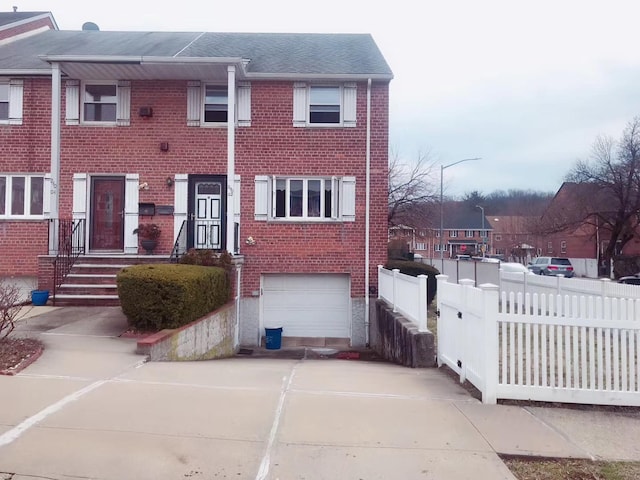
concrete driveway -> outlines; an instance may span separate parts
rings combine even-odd
[[[514,479],[495,452],[582,457],[593,456],[578,443],[521,407],[483,406],[443,372],[435,369],[412,369],[383,363],[343,360],[243,358],[201,362],[169,363],[144,363],[144,358],[134,354],[135,340],[116,337],[125,327],[115,309],[74,310],[66,308],[30,319],[19,331],[39,335],[47,347],[42,357],[16,377],[0,377],[0,471],[13,480],[86,478],[97,479],[338,479]]]

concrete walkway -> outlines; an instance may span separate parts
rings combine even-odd
[[[640,415],[637,410],[620,413],[576,409],[482,405],[440,369],[411,369],[379,362],[335,360],[242,357],[206,362],[148,363],[134,353],[136,340],[117,337],[127,328],[119,308],[62,308],[44,312],[20,322],[19,334],[37,336],[46,344],[43,356],[16,377],[0,377],[2,404],[0,411],[0,474],[13,474],[12,480],[37,478],[148,479],[358,479],[514,479],[496,453],[524,455],[640,460]]]

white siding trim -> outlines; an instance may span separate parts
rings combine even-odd
[[[295,82],[293,86],[293,127],[305,127],[307,124],[308,111],[307,90],[307,84],[303,82]]]
[[[269,211],[269,177],[264,175],[257,175],[254,180],[255,186],[255,204],[254,219],[258,221],[265,221],[268,219]]]
[[[357,99],[357,84],[353,82],[343,84],[343,127],[356,127]]]
[[[9,124],[16,125],[21,125],[23,118],[23,92],[24,88],[22,79],[11,79],[9,82]]]
[[[131,86],[130,81],[119,81],[117,87],[117,103],[116,124],[119,126],[130,126],[131,107],[131,103],[130,99],[131,95]]]
[[[341,217],[343,221],[355,221],[356,209],[356,192],[355,187],[356,177],[342,177],[342,189],[340,197],[341,203]]]
[[[248,82],[239,82],[237,86],[237,122],[238,126],[251,126],[251,84]]]
[[[79,80],[74,80],[70,79],[65,81],[66,93],[65,116],[65,125],[79,125],[80,121],[80,84]]]
[[[202,98],[202,90],[200,81],[189,81],[187,84],[187,126],[200,126],[201,120]]]

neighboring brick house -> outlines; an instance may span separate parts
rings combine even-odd
[[[0,275],[39,274],[40,286],[50,286],[52,260],[57,253],[64,218],[84,227],[80,234],[84,255],[134,257],[141,253],[134,230],[141,222],[156,222],[163,230],[155,253],[167,256],[178,246],[232,251],[239,266],[241,344],[256,344],[265,325],[284,326],[284,336],[348,339],[353,346],[366,344],[370,287],[378,284],[376,266],[386,259],[386,245],[389,84],[392,73],[370,34],[285,34],[59,31],[52,20],[51,29],[0,43],[0,246],[5,253],[0,260]],[[0,13],[0,25],[11,16]]]
[[[532,232],[532,226],[538,221],[538,217],[521,216],[513,215],[506,216],[498,215],[489,216],[493,227],[491,243],[493,247],[493,253],[501,257],[506,261],[511,261],[526,264],[534,257],[541,254],[541,241],[540,237]]]
[[[440,258],[440,249],[442,248],[442,258],[454,258],[458,255],[482,256],[484,248],[484,255],[492,254],[493,250],[491,242],[493,226],[480,209],[470,209],[468,205],[455,202],[448,202],[443,209],[443,230],[442,243],[440,239],[440,225],[435,225],[416,227],[401,225],[389,228],[389,239],[404,239],[407,243],[409,250],[426,258]]]

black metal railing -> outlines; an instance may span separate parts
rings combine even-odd
[[[50,219],[48,236],[51,254],[55,253],[56,257],[53,262],[54,271],[53,294],[53,303],[55,306],[56,298],[56,292],[70,271],[76,260],[80,255],[85,253],[85,225],[86,223],[84,219],[71,220],[67,219]]]
[[[178,262],[181,256],[185,254],[188,248],[187,229],[187,220],[184,220],[181,226],[172,250],[170,257],[170,262],[174,263]]]
[[[219,251],[224,243],[223,239],[226,233],[219,220],[203,220],[189,219],[183,221],[181,226],[170,256],[171,263],[177,263],[182,255],[188,251],[190,240],[193,247],[197,249],[209,249]],[[234,223],[235,250],[233,253],[239,253],[240,230],[240,226],[238,222]],[[191,239],[189,233],[192,233]]]

